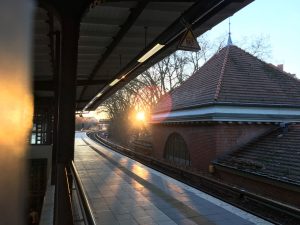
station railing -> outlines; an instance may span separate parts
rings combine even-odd
[[[73,225],[96,225],[96,221],[94,216],[86,194],[75,165],[73,161],[68,165],[63,165],[61,164],[57,165],[57,181],[55,187],[55,197],[54,220],[54,224],[57,225],[66,225],[64,224]]]
[[[96,221],[94,216],[90,205],[86,194],[85,193],[84,188],[81,181],[77,170],[75,165],[73,161],[72,160],[70,167],[71,174],[73,179],[72,195],[74,216],[74,221],[83,221],[85,225],[96,225]]]

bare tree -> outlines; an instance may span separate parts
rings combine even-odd
[[[271,46],[269,38],[269,36],[261,34],[259,36],[251,37],[252,38],[244,37],[241,42],[240,40],[238,43],[238,47],[239,46],[258,58],[262,60],[266,60],[270,58],[271,56],[272,51],[271,50]]]
[[[147,70],[120,90],[116,92],[113,96],[105,101],[101,108],[104,107],[106,112],[112,120],[111,129],[115,139],[120,142],[125,143],[128,138],[124,138],[124,132],[128,131],[129,126],[128,125],[129,116],[132,111],[150,111],[153,105],[156,104],[160,97],[184,82],[189,75],[186,71],[188,63],[188,58],[183,54],[177,52],[167,57],[152,67]]]
[[[212,56],[221,50],[226,44],[227,34],[221,36],[214,42],[209,41],[209,37],[207,35],[203,35],[197,39],[201,48],[201,50],[197,52],[190,52],[178,51],[165,58],[141,74],[135,79],[130,82],[124,87],[113,95],[110,99],[106,100],[103,105],[113,122],[112,127],[112,131],[115,137],[123,142],[129,139],[125,136],[125,131],[128,131],[128,117],[131,111],[135,110],[148,111],[157,103],[160,98],[168,92],[173,90],[185,81],[189,76],[195,72]],[[271,52],[271,48],[268,40],[266,36],[261,35],[250,40],[245,38],[240,42],[235,42],[247,51],[261,59],[269,57]]]
[[[197,52],[184,52],[181,54],[185,54],[190,65],[192,69],[191,71],[192,74],[198,70],[201,66],[203,64],[216,52],[215,48],[216,48],[213,43],[209,41],[209,39],[207,35],[203,35],[199,37],[198,36],[197,40],[202,49]]]

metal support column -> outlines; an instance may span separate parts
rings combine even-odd
[[[53,132],[53,139],[52,160],[52,164],[51,183],[53,186],[56,182],[56,170],[55,168],[57,161],[56,162],[57,157],[58,141],[57,143],[58,137],[58,131],[57,133],[58,127],[58,117],[59,111],[58,113],[59,106],[58,108],[59,96],[58,90],[59,84],[59,77],[60,65],[61,43],[60,32],[56,30],[54,38],[55,42],[55,65],[54,70],[55,68],[54,77],[54,83],[55,81],[54,90],[55,95],[54,98],[54,111]]]
[[[62,26],[61,47],[61,64],[59,80],[58,95],[59,93],[58,102],[58,116],[57,120],[58,124],[57,129],[57,153],[56,158],[57,166],[56,164],[57,174],[56,186],[55,203],[55,224],[58,225],[73,224],[72,209],[68,190],[70,183],[67,179],[65,171],[65,168],[69,166],[74,157],[74,144],[75,122],[75,112],[76,90],[76,79],[77,57],[79,30],[79,19],[74,16],[64,12],[61,19]]]

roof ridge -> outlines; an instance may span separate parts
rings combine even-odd
[[[218,99],[221,89],[223,78],[225,71],[226,64],[228,60],[228,58],[230,46],[227,46],[227,47],[223,63],[221,70],[221,72],[218,82],[216,89],[216,92],[214,98],[215,102]]]
[[[288,75],[285,71],[281,71],[275,68],[264,61],[235,45],[223,47],[208,60],[192,75],[181,85],[177,87],[169,93],[172,103],[165,99],[161,98],[153,111],[157,112],[181,110],[198,107],[209,104],[213,105],[218,104],[224,104],[234,106],[244,105],[270,107],[268,106],[293,107],[299,107],[300,103],[300,91],[298,87],[300,83],[300,79]]]
[[[300,82],[300,80],[297,76],[296,74],[293,74],[286,71],[280,69],[275,65],[271,63],[268,63],[264,61],[261,61],[265,64],[274,70],[275,70],[280,73],[281,73],[287,77],[294,80],[294,81],[299,82]]]
[[[300,80],[297,76],[296,74],[293,74],[289,72],[282,70],[280,70],[277,66],[272,63],[267,62],[262,59],[258,58],[257,56],[253,55],[249,52],[248,51],[237,46],[233,45],[235,47],[242,51],[248,55],[255,58],[255,59],[259,61],[265,65],[289,77],[290,78],[294,79],[295,81],[300,82]]]

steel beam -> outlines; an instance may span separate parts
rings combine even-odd
[[[51,183],[52,185],[56,184],[56,166],[58,146],[58,118],[59,113],[58,109],[59,109],[58,105],[59,99],[59,95],[58,91],[59,81],[60,60],[60,50],[61,46],[60,44],[61,40],[61,36],[59,31],[55,32],[55,57],[54,70],[55,68],[54,75],[54,80],[56,85],[53,87],[54,93],[54,111],[53,132],[53,138],[52,159],[52,164]]]
[[[34,90],[37,91],[53,91],[57,85],[56,81],[54,80],[46,80],[44,81],[35,81],[34,84]],[[76,86],[86,86],[99,85],[107,83],[110,80],[104,79],[100,79],[102,80],[77,80],[76,82]]]
[[[141,67],[147,68],[157,62],[165,56],[173,53],[176,49],[175,45],[179,40],[187,28],[184,23],[187,25],[191,26],[192,29],[196,29],[219,13],[228,6],[233,3],[244,3],[242,7],[243,7],[254,0],[197,0],[195,4],[188,9],[156,38],[142,51],[132,60],[125,66],[126,67],[114,76],[119,77],[128,71],[131,71],[129,75],[127,75],[124,83],[119,82],[118,84],[111,87],[99,98],[90,105],[86,110],[94,110],[99,104],[99,102],[102,102],[135,77],[137,72],[142,70]],[[137,64],[137,60],[152,48],[156,43],[161,43],[166,45],[162,51],[153,56],[148,62]],[[228,15],[234,13],[235,11],[229,13],[228,11]]]
[[[74,144],[75,122],[75,112],[76,90],[76,79],[77,57],[78,46],[79,24],[79,18],[75,16],[65,13],[67,14],[62,14],[61,21],[62,32],[61,41],[61,60],[58,87],[58,107],[57,130],[57,142],[56,167],[57,175],[55,195],[55,225],[73,224],[72,211],[69,203],[70,201],[69,196],[66,191],[66,184],[65,180],[66,178],[63,174],[63,168],[67,167],[70,164],[74,157]]]
[[[101,67],[106,60],[123,38],[135,22],[146,6],[148,4],[149,0],[145,0],[143,1],[139,1],[137,5],[134,9],[132,9],[131,13],[127,19],[124,24],[121,25],[121,28],[117,34],[113,39],[113,40],[97,63],[89,76],[89,80],[92,80],[95,76],[100,67]],[[84,86],[84,87],[79,97],[79,101],[82,98],[86,90],[87,86]]]

